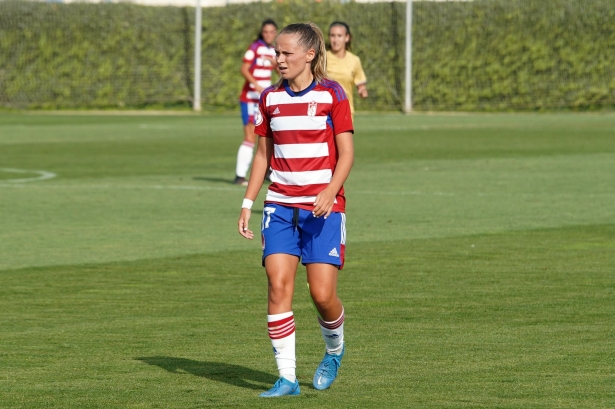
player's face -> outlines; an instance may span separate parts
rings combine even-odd
[[[331,49],[334,53],[346,48],[345,47],[346,43],[350,40],[350,37],[346,31],[345,27],[339,26],[337,25],[330,28],[329,33],[329,40],[331,45]]]
[[[267,44],[271,45],[274,41],[277,34],[277,30],[275,26],[271,24],[267,24],[262,28],[261,33],[263,39]]]
[[[297,44],[297,36],[289,34],[279,35],[276,44],[276,59],[281,76],[285,79],[291,81],[303,74],[311,69],[311,62],[315,56],[315,51],[312,49],[306,50],[301,46]]]

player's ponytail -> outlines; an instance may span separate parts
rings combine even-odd
[[[298,23],[289,25],[283,28],[278,35],[278,37],[282,35],[297,35],[297,44],[303,47],[305,50],[314,49],[315,53],[315,57],[311,62],[311,71],[316,82],[319,83],[326,78],[326,47],[324,37],[322,32],[316,24],[310,22],[308,23]],[[282,85],[283,80],[281,77],[277,84],[277,88]]]
[[[315,50],[317,50],[317,54],[311,64],[312,73],[315,78],[317,83],[321,82],[322,80],[326,78],[326,45],[323,33],[322,32],[317,25],[313,23],[309,23],[310,26],[315,33],[318,37],[318,48],[314,47]]]

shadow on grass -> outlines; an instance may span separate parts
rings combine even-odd
[[[227,184],[234,185],[233,181],[234,180],[230,178],[228,179],[213,177],[196,176],[191,179],[196,180],[212,182],[221,183]]]
[[[277,381],[278,377],[271,374],[236,365],[217,362],[203,361],[199,361],[183,358],[160,356],[155,356],[151,357],[139,357],[135,359],[150,365],[159,367],[171,373],[188,373],[195,376],[204,377],[214,381],[223,382],[235,386],[257,390],[264,390],[268,389]]]

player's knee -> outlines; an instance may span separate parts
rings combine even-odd
[[[311,290],[311,296],[313,301],[315,305],[319,311],[325,311],[332,307],[335,302],[337,297],[329,291],[325,290]]]
[[[269,281],[269,301],[275,304],[282,304],[286,302],[290,298],[292,298],[293,287],[287,283],[283,281]]]

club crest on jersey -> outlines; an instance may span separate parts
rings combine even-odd
[[[315,101],[313,101],[308,104],[308,110],[307,115],[312,117],[316,116],[316,112],[317,104]]]
[[[260,108],[259,108],[255,111],[254,116],[254,120],[255,126],[259,126],[263,121],[263,117],[260,111]]]

